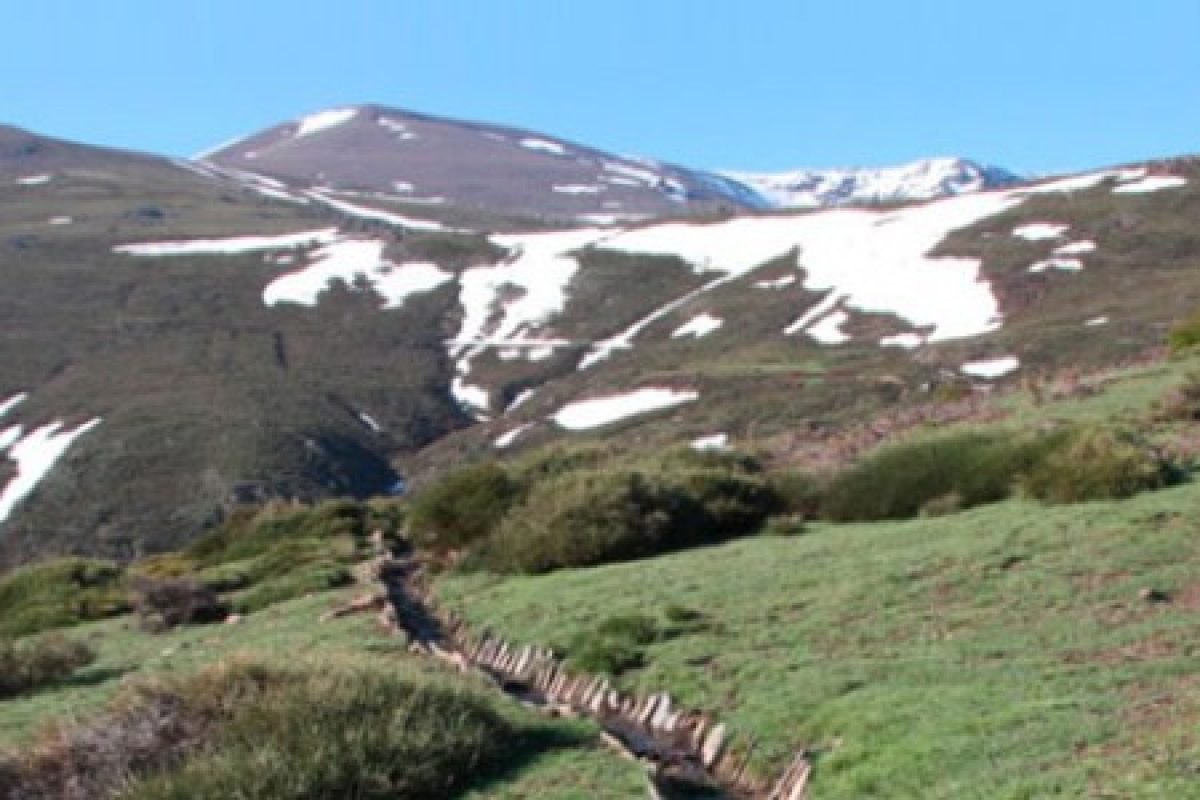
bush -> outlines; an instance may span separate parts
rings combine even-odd
[[[836,521],[866,521],[914,517],[924,509],[934,512],[974,506],[1003,499],[1009,496],[1018,477],[1037,463],[1058,438],[1055,434],[1034,438],[994,433],[966,432],[921,439],[884,447],[869,454],[861,461],[835,477],[826,491],[822,508],[823,514]]]
[[[814,474],[792,470],[782,470],[770,475],[770,484],[780,500],[782,512],[804,519],[816,519],[819,515],[826,483]]]
[[[307,563],[289,572],[270,579],[260,581],[234,599],[233,607],[236,612],[243,614],[255,612],[280,602],[349,585],[355,580],[351,572],[346,566],[333,561],[326,560]]]
[[[653,617],[639,614],[612,616],[601,622],[593,631],[576,634],[566,648],[568,662],[577,669],[592,673],[603,673],[614,676],[645,665],[645,656],[642,648],[660,638],[658,623]]]
[[[194,579],[188,578],[174,578],[158,579],[142,577],[134,580],[133,607],[145,629],[158,631],[188,624],[219,622],[228,615],[228,608],[220,599],[214,589]]]
[[[1141,491],[1161,488],[1174,480],[1175,476],[1169,464],[1160,459],[1144,441],[1129,433],[1093,426],[1074,431],[1052,451],[1029,471],[1022,481],[1023,490],[1031,496],[1052,503],[1065,503],[1129,497]]]
[[[1189,422],[1200,421],[1200,373],[1190,373],[1184,382],[1168,390],[1158,403],[1156,416],[1162,420],[1173,420]]]
[[[1177,323],[1168,333],[1168,348],[1171,355],[1182,355],[1193,351],[1200,342],[1200,310],[1188,318]]]
[[[442,552],[463,548],[483,539],[493,531],[516,497],[516,488],[503,468],[492,462],[462,468],[451,473],[437,483],[414,496],[410,504],[408,518],[410,533],[415,543],[423,547]]]
[[[122,569],[112,562],[79,558],[60,558],[20,568],[0,578],[0,636],[17,637],[121,614],[128,610],[126,585]]]
[[[401,800],[452,797],[482,770],[493,767],[523,743],[512,727],[475,696],[397,675],[395,671],[337,666],[286,668],[243,662],[216,666],[194,676],[143,683],[125,689],[104,715],[89,723],[51,731],[16,763],[5,764],[13,795],[25,798],[120,797],[124,800],[224,800],[228,798]]]
[[[69,639],[58,634],[50,634],[34,641],[19,644],[7,639],[0,639],[0,700],[60,682],[74,674],[78,669],[94,662],[96,658],[94,650],[82,641]]]

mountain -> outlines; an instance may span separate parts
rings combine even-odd
[[[775,208],[804,208],[858,205],[873,205],[927,199],[1007,187],[1021,182],[1022,178],[1001,168],[959,158],[937,158],[917,161],[894,167],[871,169],[796,170],[776,173],[724,172],[725,177],[742,183],[759,194],[766,205]]]
[[[226,168],[256,173],[292,184],[324,190],[352,190],[379,193],[416,203],[441,204],[570,221],[602,222],[677,214],[700,213],[761,207],[760,197],[740,184],[723,177],[648,160],[623,157],[547,135],[509,127],[451,120],[371,104],[326,110],[261,131],[197,156],[197,160]]]
[[[665,447],[694,441],[756,446],[837,428],[881,409],[903,408],[1063,369],[1112,365],[1162,343],[1165,328],[1200,305],[1200,163],[1179,158],[906,205],[683,217],[668,197],[672,218],[621,224],[558,224],[411,193],[340,184],[319,190],[300,178],[215,156],[199,164],[92,148],[5,128],[0,173],[0,452],[0,564],[63,551],[122,556],[176,547],[246,500],[387,492],[401,474],[416,481],[442,467],[550,442],[601,439],[623,447]],[[340,122],[330,117],[262,134],[281,154],[368,124],[397,138],[395,149],[414,143],[379,122],[385,112],[359,108]],[[516,142],[506,148],[580,166],[583,151],[561,142],[565,157]],[[642,188],[613,184],[650,208],[661,193],[644,182]],[[418,137],[435,129],[398,122]],[[474,177],[465,169],[458,179],[465,193]]]

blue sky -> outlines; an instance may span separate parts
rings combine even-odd
[[[1031,173],[1063,171],[1200,150],[1200,0],[821,0],[338,0],[152,0],[1,0],[0,121],[71,139],[181,155],[302,114],[340,104],[370,101],[443,115],[518,125],[621,152],[653,156],[699,167],[772,169],[806,166],[880,165],[932,155],[967,155]]]

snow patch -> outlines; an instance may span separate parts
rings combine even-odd
[[[112,249],[117,253],[140,256],[224,255],[327,244],[338,240],[338,232],[335,227],[317,230],[270,236],[246,236],[216,239],[205,239],[140,243],[116,246]]]
[[[844,310],[837,310],[825,317],[807,330],[808,334],[821,344],[834,345],[848,341],[851,337],[842,331],[841,326],[850,318]]]
[[[536,391],[535,389],[526,389],[518,394],[511,402],[505,410],[506,415],[525,403],[535,395]]]
[[[497,437],[494,441],[494,447],[498,449],[504,449],[513,445],[518,438],[534,426],[534,423],[527,423],[518,426]]]
[[[762,289],[766,290],[783,288],[794,284],[798,277],[794,275],[788,275],[772,280],[764,280],[758,281],[753,284],[754,288]]]
[[[69,216],[57,216],[49,219],[47,224],[54,226],[71,225],[75,220]]]
[[[1108,324],[1110,318],[1106,316],[1099,316],[1088,320],[1085,323],[1086,326],[1091,327],[1102,326]]]
[[[1113,194],[1138,194],[1155,192],[1165,189],[1184,187],[1187,182],[1185,178],[1176,176],[1149,176],[1136,181],[1118,186],[1113,189]]]
[[[1019,359],[1013,355],[964,363],[961,368],[962,372],[971,376],[989,379],[997,378],[1016,370],[1019,366]]]
[[[1022,187],[1013,191],[1018,194],[1027,195],[1074,192],[1090,189],[1109,179],[1120,181],[1130,181],[1139,179],[1145,175],[1145,170],[1141,168],[1109,170],[1072,176],[1053,180],[1038,185]]]
[[[7,452],[7,457],[16,463],[17,472],[0,493],[0,523],[7,519],[16,505],[34,489],[77,438],[91,430],[101,422],[98,417],[75,428],[60,431],[64,423],[58,421],[42,426],[10,446]]]
[[[706,451],[720,451],[728,449],[729,443],[729,437],[727,433],[719,433],[695,439],[690,443],[690,447],[694,450],[703,452]]]
[[[23,428],[19,425],[14,425],[0,432],[0,453],[4,453],[14,444],[20,439]]]
[[[357,416],[364,424],[374,432],[379,433],[385,431],[375,418],[365,412],[358,412]]]
[[[694,401],[700,396],[694,391],[681,391],[664,388],[646,387],[628,393],[594,398],[568,404],[554,414],[553,419],[559,426],[568,430],[584,430],[599,427],[631,417],[669,408]]]
[[[20,185],[29,186],[46,184],[52,180],[52,176],[48,174],[44,174],[40,175],[29,176],[16,179],[15,184]]]
[[[308,196],[324,204],[355,217],[379,221],[408,228],[412,230],[437,231],[450,230],[438,222],[418,219],[378,209],[353,204],[340,199],[336,199],[316,190],[307,192]]]
[[[918,334],[910,332],[906,332],[885,337],[880,340],[880,346],[889,346],[900,347],[906,349],[914,349],[921,346],[924,342],[924,337]]]
[[[23,392],[12,396],[0,403],[0,417],[4,416],[15,407],[27,399],[28,394]]]
[[[413,262],[396,265],[383,259],[385,241],[344,239],[326,245],[314,253],[311,262],[304,268],[276,278],[262,292],[263,303],[270,307],[284,302],[310,306],[316,305],[320,294],[338,280],[351,288],[364,282],[384,299],[383,310],[400,308],[408,296],[430,291],[453,279],[453,275],[440,269],[435,263]]]
[[[605,191],[605,187],[597,185],[573,184],[571,185],[555,185],[551,188],[555,192],[572,195],[597,194]]]
[[[1029,272],[1034,273],[1041,273],[1052,269],[1070,272],[1080,272],[1083,268],[1082,261],[1076,258],[1066,258],[1056,257],[1036,262],[1030,266]]]
[[[1053,251],[1055,255],[1066,256],[1089,254],[1097,249],[1094,241],[1088,240],[1073,242],[1057,247]]]
[[[1013,229],[1012,234],[1017,237],[1032,241],[1055,239],[1060,238],[1068,229],[1070,225],[1053,223],[1038,222],[1021,225]]]
[[[407,129],[406,125],[397,120],[381,117],[377,121],[380,126],[395,134],[397,139],[403,141],[407,141],[414,140],[418,138],[416,134]]]
[[[696,338],[701,338],[721,328],[724,323],[722,319],[706,313],[702,313],[696,316],[675,330],[672,334],[672,338],[680,338],[686,336],[692,336]]]
[[[346,123],[357,115],[358,110],[353,108],[347,109],[333,109],[320,112],[301,118],[298,122],[298,126],[294,136],[300,138]]]
[[[524,138],[517,143],[522,147],[531,150],[549,153],[556,155],[565,155],[566,151],[564,146],[558,143],[538,138]]]

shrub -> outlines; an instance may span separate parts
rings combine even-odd
[[[70,639],[58,634],[51,634],[32,641],[18,643],[5,639],[0,639],[0,699],[10,697],[60,682],[74,674],[78,669],[94,662],[96,658],[94,650],[84,642]]]
[[[1174,325],[1168,333],[1168,348],[1171,355],[1182,355],[1194,350],[1200,342],[1200,311],[1197,311],[1187,318]]]
[[[593,673],[604,673],[614,676],[645,665],[645,656],[642,648],[660,638],[658,623],[653,617],[639,614],[613,616],[605,619],[593,631],[577,633],[566,647],[569,663],[578,669]]]
[[[438,551],[446,551],[461,548],[483,539],[495,528],[515,498],[516,488],[504,469],[493,463],[486,463],[462,468],[451,473],[437,483],[414,496],[410,504],[408,518],[410,533],[418,545]]]
[[[780,500],[781,510],[788,514],[804,519],[813,519],[819,516],[823,495],[825,490],[824,481],[813,474],[794,470],[782,470],[770,475],[770,484]]]
[[[0,636],[17,637],[116,615],[127,611],[125,578],[120,567],[111,562],[79,558],[60,558],[20,568],[0,578]]]
[[[1190,373],[1184,382],[1168,390],[1157,404],[1156,415],[1159,419],[1191,422],[1200,421],[1200,373]]]
[[[174,578],[158,579],[143,577],[135,579],[132,604],[144,628],[148,630],[164,630],[187,624],[219,622],[227,616],[228,609],[211,587],[191,578]]]
[[[475,696],[381,670],[327,665],[293,669],[239,661],[218,666],[189,677],[146,682],[126,688],[104,715],[89,723],[50,731],[16,763],[5,764],[13,794],[23,798],[120,797],[124,800],[215,800],[228,798],[401,800],[452,797],[480,771],[496,765],[522,743],[511,726]]]
[[[1161,488],[1175,479],[1171,466],[1156,455],[1146,443],[1130,433],[1094,426],[1075,430],[1043,459],[1031,469],[1022,481],[1022,487],[1028,495],[1053,503],[1066,503],[1093,500],[1126,498],[1141,491]]]
[[[998,433],[966,432],[921,439],[883,447],[835,477],[826,491],[822,508],[824,514],[835,521],[864,521],[915,517],[924,508],[947,510],[951,496],[955,507],[968,508],[1008,497],[1019,475],[1035,464],[1054,443],[1056,436],[1018,437]]]
[[[255,612],[280,602],[313,593],[321,592],[349,585],[354,581],[352,573],[346,566],[330,560],[307,563],[287,573],[257,583],[233,600],[233,609],[242,614]]]

